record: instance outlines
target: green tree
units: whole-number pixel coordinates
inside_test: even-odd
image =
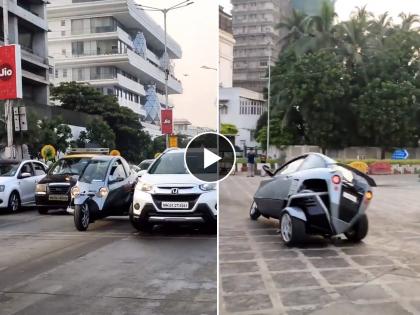
[[[236,126],[232,124],[221,124],[221,134],[226,135],[236,135],[238,134],[238,130]]]
[[[94,143],[102,147],[108,148],[112,149],[115,148],[115,135],[113,131],[106,122],[100,119],[94,119],[87,125],[86,130],[86,138],[89,142]]]

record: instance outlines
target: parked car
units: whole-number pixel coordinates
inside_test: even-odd
[[[68,212],[73,214],[75,227],[80,231],[86,231],[90,223],[98,219],[113,215],[127,215],[132,201],[133,190],[137,179],[137,175],[130,171],[129,165],[124,158],[117,156],[97,156],[90,159],[81,174],[76,184],[71,190],[72,200],[67,210]]]
[[[133,164],[129,164],[130,170],[135,173],[138,174],[141,170],[142,169],[138,166]]]
[[[341,164],[324,155],[316,153],[312,153],[300,156],[288,162],[274,172],[267,167],[263,169],[270,175],[270,179],[262,181],[254,196],[254,201],[250,209],[250,218],[255,221],[261,215],[267,218],[280,219],[280,229],[282,238],[286,245],[292,245],[303,241],[306,234],[316,234],[326,236],[332,236],[344,233],[349,240],[357,242],[363,239],[368,234],[368,219],[365,212],[373,196],[372,189],[376,185],[373,179],[361,172],[347,165]]]
[[[34,206],[35,202],[35,189],[37,184],[46,174],[47,167],[44,163],[34,160],[19,161],[13,160],[0,160],[0,208],[14,212],[19,210],[22,206]]]
[[[139,180],[135,188],[133,202],[130,208],[130,221],[135,228],[141,231],[150,231],[156,224],[169,222],[176,223],[204,223],[215,228],[217,221],[217,185],[214,183],[203,183],[187,172],[187,170],[184,160],[184,149],[169,149],[160,155],[142,176]]]
[[[39,214],[47,214],[49,210],[56,209],[66,209],[71,199],[70,190],[76,183],[79,176],[87,164],[92,158],[101,154],[106,154],[110,151],[106,149],[96,149],[91,148],[87,149],[74,149],[69,152],[69,154],[60,159],[50,166],[48,173],[38,184],[36,187],[36,204]]]
[[[147,170],[154,161],[154,159],[145,159],[147,160],[143,160],[138,166],[140,168],[140,172],[142,170]]]

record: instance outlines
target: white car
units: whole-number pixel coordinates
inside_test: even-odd
[[[141,231],[150,231],[155,224],[170,222],[173,223],[202,223],[207,224],[214,229],[217,225],[217,183],[204,183],[188,173],[184,160],[184,149],[168,149],[149,167],[147,171],[142,171],[142,175],[135,187],[133,202],[130,209],[130,221],[135,228]]]
[[[14,212],[20,209],[21,206],[33,206],[35,203],[35,192],[37,183],[46,175],[47,167],[44,163],[34,160],[19,161],[15,160],[0,160],[0,208]]]

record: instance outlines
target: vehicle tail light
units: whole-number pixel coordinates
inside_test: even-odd
[[[332,179],[332,183],[337,185],[341,183],[341,177],[338,175],[333,175],[331,181]]]
[[[365,196],[366,200],[370,201],[373,197],[373,193],[371,191],[367,191],[365,194]]]

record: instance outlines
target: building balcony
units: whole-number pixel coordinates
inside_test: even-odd
[[[43,18],[37,15],[33,12],[26,9],[20,6],[13,2],[9,1],[8,5],[9,11],[18,17],[30,23],[35,27],[40,29],[44,31],[48,31],[48,22]],[[3,8],[3,1],[0,1],[0,7]]]
[[[152,83],[155,82],[159,90],[165,90],[165,74],[163,70],[148,60],[139,55],[130,49],[127,49],[127,52],[109,51],[102,54],[97,54],[97,51],[86,51],[79,55],[74,55],[70,58],[60,59],[59,58],[55,59],[56,67],[62,68],[67,67],[71,68],[75,67],[106,66],[115,66],[138,77],[144,84]],[[182,93],[182,86],[181,82],[172,76],[169,76],[168,85],[168,94],[178,94]]]
[[[145,12],[141,10],[135,5],[133,0],[104,0],[102,1],[93,1],[75,4],[68,0],[65,4],[59,3],[51,3],[48,7],[48,17],[51,19],[67,18],[73,16],[82,17],[84,16],[89,17],[98,15],[103,16],[112,16],[126,29],[137,29],[142,30],[146,38],[149,47],[153,47],[155,51],[164,51],[164,30]],[[182,54],[182,50],[178,43],[168,35],[167,42],[168,52],[171,58],[181,58]]]

